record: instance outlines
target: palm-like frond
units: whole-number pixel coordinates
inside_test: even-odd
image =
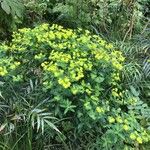
[[[0,141],[3,143],[0,143],[0,150],[2,146],[3,148],[8,147],[5,149],[16,149],[17,145],[23,141],[23,140],[27,140],[26,142],[28,143],[26,149],[29,149],[31,142],[33,139],[31,138],[39,138],[44,137],[44,139],[45,131],[53,131],[57,133],[55,134],[60,134],[60,132],[56,126],[58,119],[52,115],[54,114],[49,110],[48,110],[46,106],[50,99],[49,97],[44,99],[44,100],[37,96],[38,85],[37,81],[33,82],[34,81],[30,80],[29,83],[26,88],[23,89],[25,94],[23,95],[18,95],[11,85],[9,87],[7,90],[11,92],[7,95],[5,92],[4,96],[1,92],[0,95]],[[10,136],[13,136],[13,142],[8,140]],[[11,98],[9,98],[10,93],[11,94]],[[28,137],[28,139],[25,138]],[[24,146],[26,145],[21,145]]]
[[[32,127],[35,128],[36,126],[37,132],[41,129],[43,135],[44,131],[44,127],[46,123],[50,128],[51,128],[55,130],[60,133],[60,132],[54,124],[54,123],[51,122],[51,120],[56,120],[56,118],[52,116],[52,114],[48,112],[47,113],[45,109],[38,109],[36,108],[28,112],[27,117],[27,121],[32,124]]]
[[[146,57],[148,58],[145,58],[144,62],[143,60],[143,65],[142,70],[146,78],[150,77],[150,58]]]

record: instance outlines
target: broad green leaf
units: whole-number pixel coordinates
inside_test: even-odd
[[[8,6],[7,0],[6,2],[5,0],[1,2],[1,6],[4,11],[8,14],[10,14],[11,10],[9,4]]]
[[[137,91],[136,90],[133,86],[130,86],[131,91],[134,96],[139,96],[139,92]]]

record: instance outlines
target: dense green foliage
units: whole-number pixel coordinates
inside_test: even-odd
[[[32,126],[29,130],[33,130],[37,123],[37,131],[41,131],[44,135],[44,124],[45,122],[58,132],[54,133],[49,138],[55,141],[56,136],[59,132],[55,125],[47,119],[54,119],[55,116],[60,120],[64,120],[57,125],[61,130],[65,143],[74,144],[69,141],[71,137],[80,145],[73,147],[76,149],[80,148],[81,141],[86,135],[85,147],[89,141],[91,141],[89,147],[100,149],[131,149],[144,142],[148,142],[150,137],[147,131],[148,122],[143,124],[142,121],[146,120],[150,117],[146,113],[150,111],[148,106],[141,101],[138,93],[132,85],[128,87],[121,84],[121,73],[124,67],[124,63],[125,59],[122,55],[121,51],[115,49],[112,44],[108,43],[96,35],[91,35],[89,31],[84,32],[80,29],[74,31],[71,29],[66,30],[60,26],[54,25],[50,27],[49,27],[47,23],[33,29],[25,28],[13,34],[12,42],[8,45],[4,44],[0,47],[1,56],[0,69],[0,74],[2,77],[2,96],[7,99],[9,99],[9,94],[14,95],[15,101],[20,98],[34,106],[32,109],[27,110],[21,107],[20,110],[16,109],[12,117],[16,119],[18,124],[24,119],[24,126]],[[36,108],[35,104],[40,103],[40,99],[46,99],[47,102],[43,109],[42,107]],[[7,120],[4,116],[3,121],[3,125],[7,127],[13,119]],[[30,90],[34,92],[33,83],[36,83],[36,95],[33,96]],[[6,89],[8,90],[10,87],[16,90],[5,94]],[[16,125],[13,125],[14,129],[11,134],[14,134]],[[29,81],[31,88],[29,91],[28,87]],[[5,106],[5,101],[1,104]],[[140,108],[136,111],[134,111],[138,107]],[[23,94],[28,92],[26,96]],[[89,130],[92,135],[89,135]],[[29,95],[31,94],[32,98]]]
[[[0,0],[0,38],[4,39],[9,33],[7,32],[12,32],[12,30],[16,29],[18,24],[21,23],[21,20],[23,16],[24,7],[20,0]]]
[[[4,0],[6,1],[1,0],[1,6],[0,10],[1,14],[1,20],[2,24],[0,25],[1,29],[0,33],[5,33],[4,31],[10,32],[18,27],[23,26],[27,26],[31,27],[43,22],[58,23],[64,26],[73,28],[80,27],[89,29],[96,33],[104,33],[110,35],[119,39],[124,39],[131,38],[133,34],[138,33],[143,30],[143,26],[147,21],[149,17],[149,7],[150,3],[149,0],[119,0],[121,1],[113,0],[21,0]]]
[[[0,0],[0,101],[0,150],[52,150],[54,149],[69,150],[150,150],[150,144],[150,51],[150,21],[149,0]]]

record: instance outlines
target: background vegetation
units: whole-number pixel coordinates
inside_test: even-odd
[[[98,150],[150,150],[150,101],[150,15],[150,0],[0,0],[0,103],[0,150],[35,150],[39,149],[44,150],[60,149],[71,150],[81,149]]]

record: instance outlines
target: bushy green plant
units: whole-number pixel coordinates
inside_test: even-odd
[[[5,39],[3,38],[7,38],[8,34],[8,32],[13,32],[11,31],[17,28],[17,24],[21,23],[20,22],[20,20],[23,16],[24,7],[22,2],[19,0],[0,0],[0,38]]]
[[[22,89],[22,93],[20,93],[16,92],[17,88],[11,85],[10,81],[6,83],[1,81],[0,84],[0,91],[4,90],[8,91],[0,95],[0,149],[3,150],[21,150],[19,149],[26,150],[37,149],[37,148],[41,150],[44,149],[45,143],[48,141],[47,136],[52,137],[53,133],[58,133],[59,136],[60,132],[55,125],[55,124],[58,120],[58,119],[54,117],[52,113],[51,112],[47,110],[46,105],[48,103],[49,99],[43,99],[42,94],[38,92],[38,83],[36,80],[35,84],[31,79],[28,84],[27,82],[26,88]],[[22,86],[19,87],[22,88]]]
[[[145,21],[145,17],[148,17],[148,15],[144,15],[148,13],[148,8],[147,6],[149,2],[147,0],[143,1],[139,0],[138,1],[130,0],[122,0],[118,1],[114,0],[65,0],[65,2],[63,1],[58,2],[53,5],[53,7],[52,12],[56,13],[60,12],[60,16],[58,16],[58,18],[59,22],[63,23],[68,22],[69,26],[73,24],[75,28],[76,26],[91,29],[97,32],[110,34],[109,35],[109,37],[115,37],[117,38],[127,40],[125,39],[131,38],[132,34],[133,34],[142,30],[143,25]]]
[[[118,39],[125,40],[130,39],[135,33],[139,33],[142,29],[149,16],[149,10],[148,6],[149,4],[148,0],[140,0],[136,1],[132,0],[122,0],[118,1],[114,0],[58,0],[38,0],[34,1],[30,0],[25,0],[24,4],[26,8],[25,21],[27,26],[35,25],[44,21],[48,21],[50,23],[58,23],[66,27],[76,28],[80,27],[92,30],[94,32],[99,33],[103,33],[110,38],[114,37]]]
[[[11,31],[18,27],[18,25],[22,25],[24,27],[29,27],[34,26],[42,22],[48,21],[50,23],[57,23],[62,24],[67,27],[74,27],[72,28],[80,27],[87,28],[97,33],[104,33],[109,36],[118,38],[126,40],[126,39],[130,39],[133,34],[138,32],[142,30],[147,18],[149,17],[149,0],[140,0],[136,1],[132,0],[122,0],[118,1],[114,0],[72,0],[30,0],[22,0],[24,1],[16,0],[0,0],[0,23],[1,21],[0,28],[2,34],[3,32],[3,37],[8,35],[7,31]],[[24,7],[25,10],[23,14]]]
[[[124,84],[132,85],[136,88],[141,91],[141,95],[143,95],[143,99],[149,103],[147,100],[149,99],[149,90],[150,82],[149,84],[150,78],[150,61],[149,63],[150,55],[149,51],[150,47],[150,42],[149,37],[150,33],[149,26],[150,25],[149,22],[148,22],[142,33],[138,35],[135,35],[133,39],[131,41],[127,42],[116,42],[116,45],[118,45],[122,51],[125,56],[127,57],[126,61],[126,65],[124,68],[123,74],[123,78],[124,78],[126,83]]]
[[[65,29],[61,26],[55,25],[49,26],[48,24],[44,24],[33,29],[25,28],[19,30],[13,34],[12,42],[7,44],[5,43],[0,46],[0,55],[1,59],[0,64],[0,75],[5,87],[1,89],[3,97],[8,98],[10,94],[5,91],[8,89],[8,83],[11,83],[11,85],[17,94],[23,97],[25,93],[31,91],[27,88],[30,80],[31,89],[33,89],[33,85],[31,81],[36,81],[38,84],[35,94],[31,98],[27,93],[25,96],[27,100],[32,105],[41,99],[49,99],[48,103],[44,104],[45,109],[55,117],[63,120],[58,123],[58,127],[63,135],[58,136],[54,132],[53,136],[48,136],[51,140],[60,142],[64,141],[70,145],[75,149],[81,148],[100,149],[108,150],[111,149],[134,149],[141,144],[150,141],[150,136],[147,129],[148,125],[148,116],[142,113],[134,111],[136,107],[140,108],[144,107],[142,102],[140,106],[137,105],[141,102],[140,97],[136,90],[131,86],[129,87],[122,84],[121,73],[124,68],[125,58],[120,50],[115,49],[115,47],[98,36],[92,34],[87,30],[84,31],[79,28],[77,30]],[[32,117],[38,117],[38,114],[34,115],[34,111],[32,111]],[[146,120],[146,123],[142,124],[142,120]],[[145,109],[150,109],[147,105]],[[40,124],[36,127],[39,128]]]
[[[143,31],[142,34],[137,35],[129,42],[117,42],[118,47],[120,47],[120,48],[127,59],[126,60],[126,64],[123,70],[122,76],[123,78],[124,85],[131,86],[133,90],[132,91],[136,92],[135,94],[140,96],[142,100],[139,104],[132,107],[133,111],[139,114],[141,114],[140,113],[146,117],[147,118],[145,122],[144,120],[142,121],[144,124],[150,119],[145,115],[149,115],[149,109],[147,109],[147,105],[149,106],[150,103],[149,102],[150,95],[149,91],[150,87],[150,64],[149,60],[150,56],[149,54],[150,42],[148,36],[149,38],[149,23],[148,21],[146,26],[145,26]],[[145,148],[142,149],[146,150],[144,149],[149,149],[149,144],[147,144]],[[145,104],[142,103],[145,102]]]

